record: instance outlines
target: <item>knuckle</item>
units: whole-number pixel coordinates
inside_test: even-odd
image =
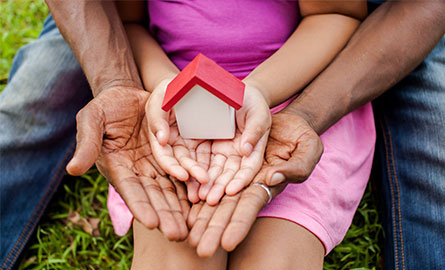
[[[222,233],[226,227],[221,224],[214,223],[210,222],[207,227],[207,230],[211,230],[220,232]]]
[[[223,199],[220,201],[219,206],[222,207],[229,206],[237,203],[238,201],[238,197],[234,196],[231,196],[225,195]]]
[[[258,136],[262,136],[267,130],[269,128],[265,127],[261,127],[261,125],[259,125],[255,127],[253,131],[254,131],[254,134]],[[263,124],[263,122],[260,123]]]
[[[254,205],[265,205],[267,202],[267,193],[266,196],[262,196],[257,193],[247,189],[242,195],[242,199],[247,199],[245,200],[253,202]],[[264,193],[265,195],[265,191],[263,191]]]
[[[78,112],[76,115],[76,122],[79,122],[77,123],[81,122],[84,117],[86,108],[84,108],[79,111]]]

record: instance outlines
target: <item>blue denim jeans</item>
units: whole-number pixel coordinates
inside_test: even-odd
[[[0,269],[10,269],[13,265],[36,226],[46,207],[64,175],[64,168],[73,153],[75,142],[75,115],[92,97],[88,84],[71,50],[58,31],[53,20],[49,16],[39,39],[21,48],[14,60],[8,85],[0,95],[0,166],[1,218]],[[445,252],[445,71],[445,39],[443,39],[421,65],[405,79],[376,102],[376,118],[382,130],[378,147],[383,163],[383,190],[386,222],[385,269],[445,269],[443,256]]]
[[[424,61],[424,62],[399,83],[374,102],[374,107],[376,114],[376,124],[379,129],[377,151],[380,155],[382,171],[382,204],[384,208],[385,243],[384,247],[385,263],[385,269],[445,269],[445,36]]]
[[[48,203],[58,186],[64,174],[66,164],[72,155],[75,144],[75,115],[92,97],[87,81],[68,44],[64,41],[51,17],[46,20],[39,39],[21,48],[15,57],[8,84],[0,95],[0,172],[1,224],[0,269],[10,269],[13,265],[36,226]]]

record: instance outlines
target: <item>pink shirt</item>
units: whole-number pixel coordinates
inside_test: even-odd
[[[289,37],[297,27],[299,20],[298,1],[248,0],[187,0],[185,1],[148,1],[149,27],[152,34],[178,68],[182,70],[198,53],[202,53],[216,62],[235,76],[239,78],[244,78],[256,67],[278,50]]]

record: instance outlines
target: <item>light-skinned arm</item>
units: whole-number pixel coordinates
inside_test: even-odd
[[[247,83],[259,88],[270,107],[276,106],[294,94],[300,91],[318,75],[334,58],[347,43],[356,29],[367,14],[366,1],[325,1],[301,0],[299,4],[301,20],[297,28],[281,48],[249,74],[245,79]]]

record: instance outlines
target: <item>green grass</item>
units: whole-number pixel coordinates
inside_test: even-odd
[[[129,269],[132,257],[132,237],[131,233],[121,238],[114,235],[106,207],[107,187],[107,181],[94,169],[81,177],[66,177],[47,210],[36,231],[33,235],[21,259],[19,269]],[[324,265],[324,269],[380,269],[381,253],[381,242],[383,231],[376,208],[376,203],[369,185],[344,241],[327,256]],[[0,91],[5,87],[14,54],[23,45],[37,38],[48,11],[43,0],[14,0],[0,1],[0,26],[1,32],[0,55]],[[68,221],[70,211],[77,211],[83,218],[96,218],[100,220],[99,227],[99,235],[93,236],[85,232],[79,227]]]
[[[129,269],[132,258],[132,233],[128,234],[122,238],[115,235],[111,223],[106,207],[106,203],[108,186],[106,180],[94,169],[81,177],[65,177],[63,185],[50,204],[36,232],[26,250],[20,265],[19,269],[122,269]],[[67,220],[70,211],[78,211],[80,216],[99,219],[99,235],[92,236]]]
[[[48,13],[45,3],[41,0],[37,1],[23,0],[11,0],[7,1],[0,1],[0,54],[0,90],[2,90],[5,86],[9,69],[16,51],[23,45],[35,39],[38,35],[42,27],[44,20]]]

